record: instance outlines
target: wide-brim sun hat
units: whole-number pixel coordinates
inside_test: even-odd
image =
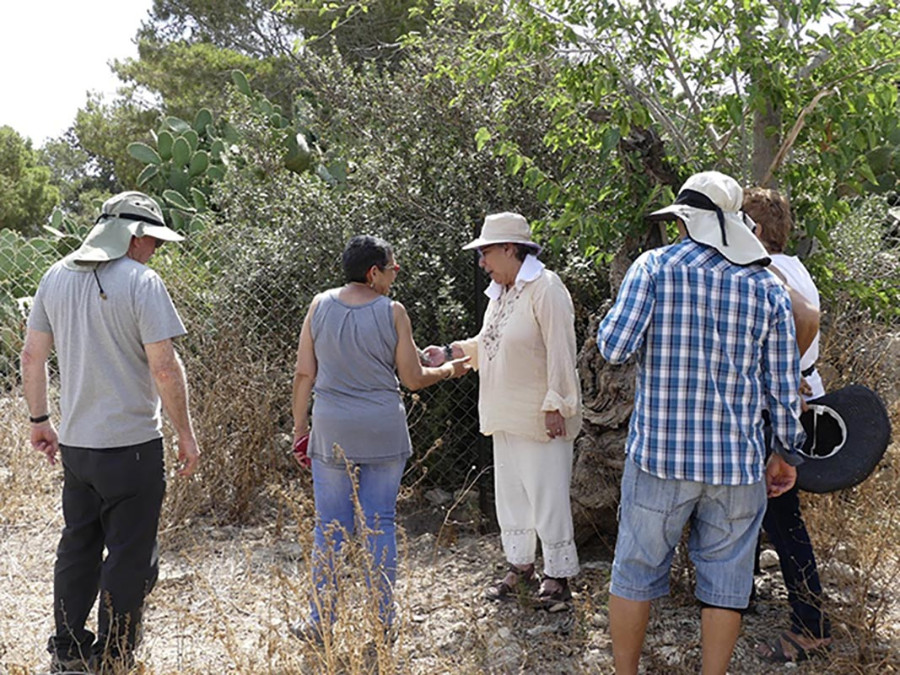
[[[885,405],[874,391],[862,385],[850,385],[807,402],[808,410],[801,414],[801,420],[808,437],[800,453],[805,461],[797,467],[797,484],[800,489],[816,493],[825,493],[856,486],[870,475],[884,455],[891,438],[890,420]]]
[[[692,175],[682,186],[673,204],[650,214],[647,218],[651,220],[682,219],[689,238],[696,242],[713,247],[732,263],[739,265],[761,264],[766,266],[771,262],[768,252],[754,234],[755,224],[750,217],[742,212],[743,190],[736,180],[718,171],[708,171]]]
[[[490,214],[485,217],[480,236],[462,247],[465,251],[495,244],[510,243],[525,245],[535,249],[536,253],[541,252],[541,246],[531,239],[531,231],[526,219],[520,214],[508,212]]]
[[[118,194],[104,202],[100,216],[80,247],[64,260],[67,266],[101,263],[121,258],[127,252],[132,236],[139,237],[148,236],[164,241],[181,242],[185,237],[166,226],[162,212],[158,204],[146,194],[134,191],[126,191]]]

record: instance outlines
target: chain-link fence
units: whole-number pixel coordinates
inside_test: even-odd
[[[202,476],[204,500],[191,496],[188,511],[210,511],[224,519],[244,518],[274,481],[295,479],[300,470],[290,462],[291,388],[297,342],[305,312],[315,294],[341,283],[340,252],[349,233],[322,227],[305,233],[292,221],[283,227],[245,228],[238,232],[231,224],[217,224],[190,234],[184,243],[162,247],[149,264],[162,276],[187,327],[188,335],[177,342],[190,382],[192,412],[204,457]],[[414,452],[404,483],[422,494],[436,487],[448,493],[487,486],[490,445],[478,432],[477,374],[404,394]],[[467,337],[477,332],[484,309],[484,277],[471,254],[456,256],[452,265],[432,259],[442,270],[442,278],[415,269],[419,255],[394,241],[402,271],[391,294],[408,308],[419,346]],[[74,238],[26,238],[3,230],[0,234],[0,264],[5,272],[1,287],[0,310],[3,314],[0,358],[8,392],[20,391],[17,363],[30,299],[44,270],[80,243]],[[452,319],[436,317],[452,305]],[[478,490],[486,512],[486,490]],[[56,373],[51,363],[51,377],[55,385]],[[175,509],[182,499],[175,495]]]

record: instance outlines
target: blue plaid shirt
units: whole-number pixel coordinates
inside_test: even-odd
[[[735,266],[714,249],[686,239],[680,243],[643,253],[630,267],[612,309],[599,325],[597,341],[600,352],[611,363],[621,363],[636,354],[637,380],[634,410],[631,417],[626,452],[644,470],[656,476],[719,485],[744,485],[762,481],[766,451],[763,428],[763,410],[769,409],[774,433],[773,444],[791,465],[800,462],[795,450],[803,445],[804,434],[800,421],[800,363],[789,296],[776,277],[762,266]]]

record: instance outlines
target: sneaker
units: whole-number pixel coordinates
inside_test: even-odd
[[[307,644],[312,644],[316,646],[324,646],[324,636],[321,624],[307,619],[308,620],[302,620],[295,624],[289,627],[289,632],[296,638]]]

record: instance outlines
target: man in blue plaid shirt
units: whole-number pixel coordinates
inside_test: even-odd
[[[743,190],[734,179],[717,172],[705,172],[689,177],[671,206],[651,214],[651,218],[676,218],[682,238],[678,243],[643,253],[630,267],[614,305],[599,326],[597,340],[602,356],[612,363],[622,363],[633,355],[637,358],[637,386],[627,442],[617,542],[610,589],[610,625],[616,673],[636,673],[652,600],[667,594],[671,561],[685,524],[690,521],[689,553],[696,569],[696,595],[702,604],[701,621],[703,673],[726,673],[740,627],[742,609],[747,607],[752,585],[754,552],[767,497],[783,493],[793,485],[804,435],[800,422],[800,368],[790,298],[779,280],[765,267],[770,262],[765,250],[753,234],[754,224],[740,212]],[[779,449],[766,464],[762,411],[769,410],[774,433],[773,446]]]

